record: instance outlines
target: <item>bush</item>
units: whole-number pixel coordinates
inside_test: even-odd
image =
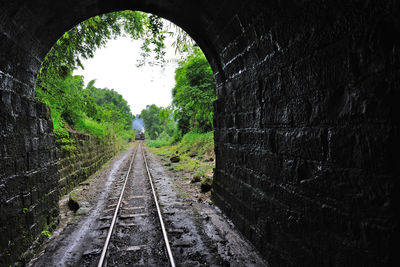
[[[152,140],[147,142],[147,146],[152,147],[158,148],[169,145],[169,142],[168,141],[156,140]]]
[[[58,138],[68,138],[68,133],[71,129],[90,134],[101,139],[109,138],[109,137],[127,141],[133,137],[133,131],[131,130],[132,115],[126,100],[114,90],[96,88],[93,81],[88,84],[85,89],[82,76],[74,76],[70,72],[63,76],[47,76],[39,78],[35,89],[36,93],[36,99],[46,104],[50,109],[51,118],[53,122],[53,130]]]
[[[191,151],[191,154],[197,154],[201,155],[208,154],[212,152],[214,148],[214,136],[213,132],[210,132],[206,133],[189,133],[183,136],[179,146],[179,150],[182,152],[187,152]]]
[[[93,135],[102,139],[103,139],[107,132],[105,125],[103,125],[96,121],[90,118],[86,117],[87,118],[83,118],[75,125],[76,129],[80,131],[89,133]]]
[[[164,130],[157,138],[157,140],[162,141],[168,142],[169,143],[171,139],[171,138]]]

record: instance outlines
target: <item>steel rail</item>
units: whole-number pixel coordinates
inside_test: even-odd
[[[103,247],[101,255],[98,263],[98,267],[102,267],[103,266],[106,255],[110,241],[115,225],[120,206],[122,202],[123,197],[130,172],[132,167],[132,165],[137,153],[138,147],[136,147],[135,151],[132,157],[129,168],[126,175],[124,184],[114,213],[110,227],[108,233],[105,243]]]
[[[168,237],[165,228],[162,217],[160,208],[158,203],[157,198],[152,180],[152,177],[148,167],[147,161],[145,155],[144,151],[143,153],[143,149],[141,146],[142,155],[145,163],[146,169],[151,187],[158,214],[159,219],[162,230],[163,235],[166,246],[167,252],[171,267],[175,267],[175,262],[172,253],[169,243]]]

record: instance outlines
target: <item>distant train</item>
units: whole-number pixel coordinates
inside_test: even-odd
[[[145,140],[145,136],[144,132],[140,132],[136,134],[135,139],[136,140]]]

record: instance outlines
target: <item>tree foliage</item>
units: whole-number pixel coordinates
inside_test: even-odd
[[[139,39],[143,40],[142,51],[143,49],[142,57],[148,57],[151,52],[155,52],[155,59],[163,63],[165,52],[165,48],[164,41],[166,32],[162,30],[163,24],[161,18],[141,12],[140,11],[124,11],[108,13],[90,18],[82,22],[63,34],[59,40],[55,43],[46,56],[42,64],[39,79],[44,81],[49,75],[63,76],[77,67],[82,67],[81,58],[87,59],[93,57],[96,49],[105,46],[108,40],[112,39],[125,34],[129,35],[133,39]]]
[[[173,119],[172,109],[168,107],[166,108],[158,107],[154,104],[150,105],[146,105],[146,109],[142,110],[140,116],[143,120],[146,133],[152,140],[160,138],[168,139],[171,135],[172,137],[175,127],[175,123]]]
[[[66,134],[66,128],[70,127],[92,133],[99,136],[130,129],[133,116],[127,103],[119,94],[112,90],[104,90],[96,88],[93,81],[84,89],[83,77],[79,76],[72,76],[73,70],[82,66],[81,60],[93,57],[96,49],[105,46],[108,40],[112,39],[125,34],[134,39],[143,40],[142,51],[143,58],[148,58],[150,53],[155,53],[155,61],[163,63],[164,57],[164,41],[166,33],[163,29],[163,21],[157,16],[135,11],[120,11],[93,17],[77,25],[65,33],[52,47],[42,63],[35,90],[37,99],[44,102],[51,108],[55,132]]]
[[[176,84],[172,91],[173,97],[172,107],[162,108],[155,105],[149,105],[141,112],[140,117],[144,120],[144,124],[147,135],[152,139],[164,139],[168,138],[174,141],[179,141],[186,133],[191,132],[204,133],[212,130],[213,108],[213,101],[216,99],[215,94],[215,83],[213,77],[211,68],[204,55],[198,47],[190,48],[190,52],[185,59],[180,61],[175,76]]]
[[[133,117],[126,100],[114,90],[96,88],[93,80],[84,88],[83,76],[73,76],[70,72],[62,79],[54,76],[51,82],[54,86],[44,89],[40,87],[36,88],[36,98],[49,106],[54,127],[55,134],[67,135],[67,128],[71,128],[93,134],[99,137],[103,137],[109,135],[122,134],[126,135],[131,128],[131,124]]]
[[[197,47],[185,58],[179,62],[179,66],[176,70],[175,75],[176,84],[172,91],[173,97],[173,104],[176,109],[175,116],[178,122],[178,128],[184,134],[190,131],[199,132],[207,132],[212,130],[213,108],[212,102],[216,99],[215,92],[215,83],[210,65],[201,50]]]
[[[109,121],[117,122],[122,125],[124,125],[124,129],[130,130],[133,117],[131,113],[130,108],[126,100],[118,93],[112,89],[99,89],[94,86],[94,81],[88,82],[87,89],[90,98],[95,100],[95,102],[97,105],[97,109],[98,117],[94,116],[97,120],[105,119]]]

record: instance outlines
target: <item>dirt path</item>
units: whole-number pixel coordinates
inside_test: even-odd
[[[182,185],[182,177],[168,171],[162,164],[158,157],[146,150],[147,159],[157,191],[170,242],[177,266],[267,266],[254,249],[217,208],[184,192],[190,189],[190,185]],[[61,210],[61,224],[47,243],[40,256],[31,262],[30,266],[96,266],[107,233],[111,215],[128,169],[134,146],[117,157],[93,177],[89,184],[85,184],[74,190],[80,203],[81,208],[74,214],[66,208],[66,198],[60,200]],[[126,194],[122,206],[116,229],[111,241],[107,266],[167,266],[164,247],[159,224],[157,220],[149,184],[146,179],[142,156],[138,154],[134,162],[132,171],[128,181]]]

